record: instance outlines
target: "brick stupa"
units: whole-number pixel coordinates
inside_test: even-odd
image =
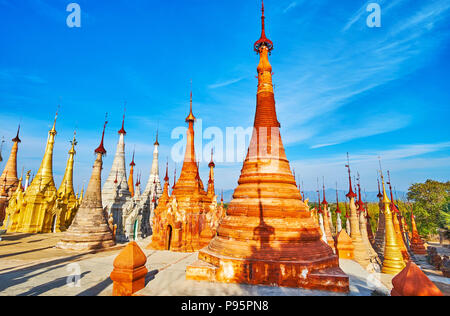
[[[13,194],[17,189],[19,185],[19,180],[17,176],[17,161],[18,145],[21,141],[19,137],[20,127],[19,125],[16,137],[12,140],[13,144],[9,158],[5,165],[4,169],[0,177],[0,227],[5,219],[6,212],[5,211],[11,198]]]
[[[210,180],[208,187],[208,191],[205,191],[203,183],[199,175],[198,165],[196,159],[194,141],[194,123],[196,119],[193,113],[192,106],[192,93],[191,91],[190,102],[190,112],[186,119],[188,125],[186,150],[183,165],[179,179],[175,183],[171,196],[168,196],[168,181],[167,168],[165,178],[166,184],[164,188],[163,194],[154,212],[153,223],[153,232],[152,241],[147,249],[166,250],[181,252],[195,252],[207,246],[216,233],[216,230],[223,214],[223,208],[218,206],[217,202],[217,198],[214,192],[214,187],[212,170],[210,168]],[[215,164],[211,161],[211,167]]]
[[[105,122],[101,144],[95,151],[96,157],[91,178],[87,190],[80,207],[75,216],[73,223],[70,227],[64,234],[61,240],[56,246],[58,248],[78,251],[82,251],[94,249],[107,248],[115,245],[112,232],[109,227],[105,212],[102,205],[101,186],[102,157],[107,153],[103,145],[105,130],[107,122]]]
[[[258,85],[257,102],[254,129],[247,156],[243,165],[240,178],[227,212],[217,231],[217,235],[208,246],[199,252],[199,260],[187,268],[186,279],[217,282],[294,287],[341,292],[349,292],[349,278],[339,267],[338,256],[334,254],[332,248],[322,241],[319,225],[314,220],[307,205],[302,200],[283,147],[276,113],[272,79],[272,68],[267,57],[273,48],[273,43],[266,37],[264,29],[264,7],[263,5],[262,28],[262,36],[254,45],[255,51],[261,56],[258,68]]]

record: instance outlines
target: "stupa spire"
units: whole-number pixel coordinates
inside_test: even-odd
[[[186,119],[186,122],[195,122],[196,120],[195,116],[193,114],[193,96],[192,87],[191,86],[191,88],[190,97],[190,110],[189,114]],[[191,80],[191,85],[192,86],[192,81]]]
[[[325,185],[323,180],[323,199],[322,204],[328,206],[328,202],[326,200]]]
[[[167,159],[166,166],[166,170],[164,180],[164,186],[162,194],[159,200],[159,204],[164,205],[169,199],[169,178],[168,157]]]
[[[68,153],[69,155],[66,167],[64,176],[60,186],[58,190],[58,193],[72,194],[75,196],[75,192],[73,186],[73,179],[74,161],[74,157],[76,154],[75,147],[77,144],[76,136],[76,132],[74,132],[73,140],[71,142],[71,148]]]
[[[411,239],[411,250],[412,250],[414,254],[421,255],[426,255],[427,253],[426,249],[417,229],[417,227],[413,210],[412,205],[411,208],[411,224],[412,228]]]
[[[129,187],[128,182],[128,176],[126,168],[125,155],[125,139],[126,133],[123,127],[118,133],[119,136],[113,161],[108,177],[104,183],[102,190],[102,200],[107,213],[109,214],[114,213],[114,222],[118,225],[116,237],[120,240],[124,240],[124,225],[122,225],[122,215],[123,207],[127,201],[131,196],[131,190],[134,190],[134,186]],[[121,126],[124,127],[125,115],[125,108]],[[117,177],[117,183],[114,182]]]
[[[13,145],[11,149],[10,155],[5,165],[4,169],[0,178],[0,183],[6,182],[5,192],[10,198],[15,191],[19,182],[17,176],[17,165],[18,145],[21,141],[19,137],[20,130],[20,126],[19,124],[17,131],[16,137],[12,139]],[[3,141],[2,144],[3,146]]]
[[[102,136],[101,141],[99,146],[95,151],[95,153],[100,154],[103,156],[105,156],[107,152],[105,148],[104,147],[104,139],[106,127],[108,123],[107,118],[107,113],[105,117],[105,122],[103,128]]]
[[[396,205],[394,200],[392,187],[391,182],[390,173],[391,172],[387,171],[388,175],[389,185],[391,201],[390,200],[391,205],[392,219],[396,236],[397,238],[397,242],[400,247],[404,260],[407,262],[410,258],[409,254],[404,241],[403,238],[401,226],[398,214],[400,213]]]
[[[213,149],[211,149],[211,160],[208,166],[210,168],[209,173],[208,187],[207,190],[208,196],[213,197],[215,196],[214,176],[214,172],[215,164],[213,160]]]
[[[265,31],[265,15],[264,0],[262,0],[262,6],[261,13],[262,11],[261,22],[261,35],[260,39],[256,42],[255,41],[254,48],[255,52],[260,53],[260,48],[263,46],[267,47],[268,52],[270,53],[273,49],[273,42],[267,38]]]
[[[21,141],[19,137],[20,129],[21,125],[20,127],[20,124],[19,124],[16,136],[14,139],[11,140],[15,143],[20,143]]]
[[[152,164],[148,181],[143,194],[144,198],[147,199],[147,206],[150,199],[155,199],[155,201],[161,197],[162,193],[161,180],[160,182],[159,171],[159,127],[156,131],[155,141],[154,144],[153,157]],[[151,209],[154,206],[150,206]]]
[[[336,182],[336,234],[338,234],[341,232],[342,228],[341,212],[340,210],[338,192],[338,185]]]
[[[381,192],[380,186],[380,182],[378,177],[377,179],[378,185],[378,192],[377,196],[378,198],[382,198],[383,196]]]
[[[300,194],[282,143],[276,111],[272,80],[272,68],[268,59],[268,54],[273,48],[273,43],[265,36],[265,16],[263,12],[262,19],[262,35],[253,47],[259,54],[257,99],[254,128],[247,155],[244,161],[239,180],[225,216],[221,221],[215,237],[206,248],[200,250],[199,258],[209,264],[209,271],[205,271],[205,263],[195,263],[187,268],[187,279],[205,280],[205,275],[213,276],[207,280],[230,283],[242,283],[302,287],[347,292],[349,287],[348,278],[339,267],[338,258],[331,247],[321,241],[320,227],[311,215],[309,208],[300,198]],[[303,278],[297,277],[306,269],[309,273]],[[290,267],[290,273],[284,273],[286,265]]]
[[[346,168],[348,169],[349,181],[349,191],[346,196],[350,199],[352,198],[356,198],[357,196],[354,192],[352,186],[351,178],[351,174],[349,158],[349,153],[347,153],[347,163]]]
[[[159,130],[157,128],[156,134],[154,146],[159,146],[160,145],[158,139]]]
[[[3,160],[2,154],[3,146],[5,142],[4,138],[3,137],[0,143],[0,162],[4,161]]]
[[[394,274],[398,274],[405,267],[405,263],[404,263],[400,245],[398,243],[394,227],[393,220],[394,215],[391,211],[389,207],[390,201],[386,193],[384,178],[381,170],[380,169],[382,185],[383,193],[383,199],[385,219],[385,238],[384,259],[382,269],[382,273]]]
[[[339,203],[338,191],[337,186],[337,182],[336,184],[336,202],[337,206],[336,209],[336,213],[341,213]]]
[[[125,101],[124,110],[122,124],[121,129],[117,132],[120,134],[126,135],[126,132],[124,126],[125,121],[126,107],[126,103]]]
[[[174,190],[173,194],[178,195],[180,192],[182,195],[195,193],[199,187],[199,186],[203,187],[203,185],[198,177],[198,166],[196,162],[195,146],[194,141],[194,123],[196,119],[192,112],[192,90],[191,88],[190,101],[190,112],[186,120],[188,124],[187,135],[187,141],[185,154],[182,169],[178,180],[174,185]]]
[[[35,179],[39,179],[40,184],[46,185],[50,182],[52,186],[54,186],[53,171],[53,155],[55,140],[55,136],[57,135],[56,128],[56,124],[58,116],[58,112],[57,110],[55,117],[51,131],[50,129],[44,156],[41,165],[33,181],[32,186]]]
[[[134,186],[134,168],[136,165],[134,160],[135,156],[135,151],[133,151],[132,162],[131,160],[130,167],[130,172],[128,181],[128,185],[131,195],[131,197],[134,197],[135,193]]]

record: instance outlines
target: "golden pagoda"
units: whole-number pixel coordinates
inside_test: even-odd
[[[383,174],[381,174],[383,193],[384,214],[385,220],[385,237],[384,258],[382,268],[382,273],[393,274],[397,274],[403,270],[406,265],[403,259],[401,250],[395,231],[393,221],[393,217],[394,215],[391,211],[389,206],[391,202],[389,200],[386,193],[385,185],[384,181]]]
[[[74,157],[76,154],[75,147],[77,144],[76,137],[75,139],[76,133],[74,133],[73,141],[72,139],[71,144],[71,148],[68,153],[69,155],[65,172],[60,186],[57,192],[57,199],[54,207],[52,211],[52,214],[56,215],[56,221],[55,226],[53,230],[55,232],[61,232],[66,230],[70,226],[77,211],[81,203],[82,199],[77,197],[74,190],[73,185]]]
[[[402,253],[403,258],[406,264],[409,261],[410,257],[408,253],[408,251],[404,241],[403,236],[401,229],[400,222],[398,216],[399,211],[394,201],[392,187],[390,179],[390,173],[388,170],[388,174],[389,182],[388,182],[390,190],[391,202],[392,219],[396,236],[398,245],[399,245]]]
[[[101,175],[103,163],[102,159],[106,152],[104,145],[104,136],[107,122],[106,120],[103,129],[102,139],[100,145],[95,151],[96,156],[91,177],[84,197],[79,209],[76,214],[72,224],[55,247],[70,250],[81,251],[111,247],[115,245],[112,232],[108,224],[107,215],[103,208],[101,190]]]
[[[163,193],[158,205],[154,211],[153,222],[153,234],[152,241],[148,248],[159,250],[168,250],[182,252],[195,252],[206,246],[215,235],[220,219],[220,208],[218,207],[215,194],[212,196],[214,186],[213,174],[210,174],[209,195],[204,189],[203,183],[200,178],[198,167],[195,156],[194,135],[194,123],[196,120],[192,110],[192,90],[190,96],[190,111],[186,121],[188,123],[187,136],[187,145],[183,165],[179,179],[174,184],[170,198],[166,189],[168,185],[168,178],[166,182]]]
[[[7,162],[0,178],[0,225],[1,227],[6,216],[6,210],[9,201],[13,194],[16,190],[19,185],[19,180],[17,177],[17,161],[18,145],[21,141],[19,137],[20,130],[20,126],[19,124],[16,137],[12,140],[13,144],[9,158]]]
[[[53,177],[53,154],[56,132],[55,125],[56,127],[57,113],[53,125],[49,133],[46,147],[43,159],[40,167],[35,177],[23,196],[23,200],[9,205],[6,211],[8,217],[14,219],[6,229],[10,232],[35,233],[47,233],[52,232],[56,222],[56,214],[52,213],[54,207],[57,199],[57,191]]]
[[[217,231],[217,235],[208,246],[199,252],[199,260],[186,268],[186,279],[232,283],[244,283],[256,285],[272,285],[344,292],[349,292],[349,278],[339,267],[338,257],[330,246],[321,240],[320,228],[311,215],[309,208],[302,200],[283,147],[280,131],[280,124],[277,119],[272,80],[272,69],[268,57],[273,48],[273,43],[266,37],[264,23],[265,19],[263,6],[261,38],[254,45],[255,51],[259,54],[257,103],[253,133],[247,155],[242,168],[240,178],[226,213]]]

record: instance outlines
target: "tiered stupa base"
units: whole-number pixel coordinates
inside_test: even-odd
[[[427,251],[422,240],[420,238],[418,239],[413,237],[410,247],[412,252],[416,255],[427,255]]]
[[[55,246],[58,248],[68,250],[81,251],[99,249],[115,246],[115,242],[111,231],[107,225],[103,213],[103,209],[95,210],[91,210],[82,208],[76,216],[73,224],[66,232],[61,239],[61,241]],[[97,212],[97,215],[89,214],[82,214],[90,212]]]
[[[337,256],[333,258],[332,263],[327,260],[305,261],[278,261],[246,259],[241,259],[223,256],[212,253],[207,249],[202,249],[199,254],[199,260],[187,267],[186,274],[187,279],[199,281],[230,283],[243,283],[253,285],[261,285],[300,288],[348,293],[349,291],[349,277],[339,268]],[[331,265],[335,267],[322,269]]]

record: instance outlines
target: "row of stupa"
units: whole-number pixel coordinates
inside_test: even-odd
[[[18,179],[17,166],[18,146],[21,141],[19,137],[20,126],[14,139],[10,155],[0,178],[0,225],[4,231],[11,233],[17,232],[28,233],[45,233],[65,231],[71,224],[82,201],[84,193],[82,188],[80,193],[76,194],[73,185],[73,176],[77,142],[75,135],[72,141],[66,168],[60,188],[56,188],[53,176],[53,152],[56,134],[56,116],[52,127],[49,133],[43,160],[36,176],[30,179],[30,171],[26,173],[25,185],[23,185],[23,175]],[[116,235],[118,241],[134,240],[151,235],[151,224],[150,217],[162,194],[162,190],[159,175],[158,150],[159,144],[157,135],[154,145],[152,168],[147,184],[142,194],[141,189],[140,177],[134,184],[134,155],[130,167],[130,173],[128,179],[125,164],[125,147],[124,138],[126,134],[123,120],[116,152],[111,170],[102,190],[103,208],[108,217],[112,218],[114,227],[117,224]]]
[[[408,225],[404,217],[395,203],[391,183],[389,179],[390,195],[390,201],[386,193],[384,178],[382,174],[383,194],[381,189],[379,180],[378,187],[379,209],[377,227],[375,234],[372,229],[367,203],[362,200],[360,183],[357,184],[358,189],[352,187],[350,167],[348,162],[349,182],[349,191],[346,196],[349,201],[344,203],[346,209],[345,220],[345,227],[343,227],[337,189],[336,193],[336,225],[333,224],[331,209],[325,195],[325,185],[323,189],[323,197],[322,201],[318,190],[318,206],[312,210],[314,218],[318,221],[322,234],[322,240],[335,250],[340,258],[354,260],[369,271],[396,274],[400,272],[415,255],[422,255],[426,254],[425,246],[418,233],[413,213],[411,208],[411,222],[412,230],[409,231]]]
[[[0,179],[1,184],[0,195],[0,224],[3,230],[9,232],[35,233],[40,232],[58,232],[66,230],[70,225],[81,202],[84,193],[76,194],[73,188],[73,173],[76,141],[75,136],[72,141],[66,168],[62,182],[57,190],[53,177],[53,149],[56,134],[56,117],[49,134],[44,157],[36,176],[30,182],[30,171],[26,176],[25,184],[23,187],[23,175],[18,179],[17,166],[18,145],[21,141],[19,137],[20,126],[14,139],[10,155]]]
[[[215,235],[218,226],[225,212],[222,197],[221,204],[218,206],[214,183],[214,169],[215,165],[211,156],[208,185],[206,191],[199,174],[199,166],[195,159],[194,136],[194,128],[195,117],[192,110],[192,93],[191,91],[190,106],[190,112],[186,120],[188,124],[186,152],[182,170],[179,179],[175,179],[171,194],[169,192],[168,161],[166,165],[165,184],[160,196],[157,190],[159,179],[157,160],[159,143],[155,141],[155,147],[152,171],[153,176],[149,181],[157,194],[150,195],[151,201],[155,208],[149,215],[148,221],[152,223],[152,241],[150,247],[154,249],[187,252],[197,251],[206,246]],[[131,176],[127,183],[126,178],[124,159],[124,139],[125,131],[122,124],[117,151],[110,175],[102,189],[101,184],[102,157],[107,153],[104,147],[104,132],[107,122],[105,122],[102,139],[99,147],[94,151],[97,155],[92,174],[85,196],[72,224],[63,236],[57,247],[62,249],[77,250],[87,250],[114,246],[116,240],[120,242],[120,231],[113,228],[117,225],[116,218],[123,218],[122,226],[126,229],[131,221],[126,221],[129,215],[127,210],[140,212],[142,209],[130,205],[130,194],[134,202],[137,195],[135,191],[134,198],[127,185],[132,185]],[[132,161],[131,168],[135,167]]]

